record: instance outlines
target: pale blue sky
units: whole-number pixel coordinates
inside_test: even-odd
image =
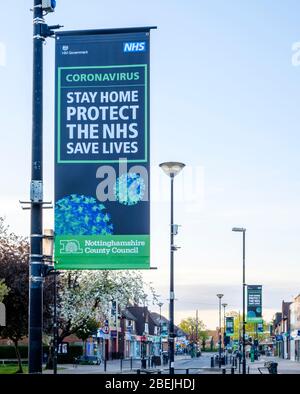
[[[102,28],[158,25],[151,35],[151,147],[152,165],[157,166],[161,161],[176,160],[185,162],[192,171],[201,166],[204,198],[200,210],[196,210],[186,194],[176,206],[176,221],[182,226],[176,243],[182,247],[176,256],[176,320],[189,315],[199,308],[201,317],[210,327],[216,327],[218,318],[216,293],[223,292],[230,309],[241,309],[241,237],[231,232],[232,226],[241,225],[247,227],[247,283],[264,285],[264,305],[268,319],[279,308],[282,299],[288,300],[300,292],[299,235],[300,229],[299,128],[300,68],[292,65],[292,44],[300,40],[299,5],[298,0],[139,0],[86,1],[58,0],[56,13],[46,17],[49,24],[63,24],[66,29]],[[29,199],[31,137],[32,27],[31,1],[17,2],[2,2],[0,19],[0,41],[6,50],[6,63],[0,62],[0,97],[1,173],[0,214],[6,216],[14,231],[26,235],[29,231],[29,213],[20,210],[18,199]],[[168,250],[169,206],[165,196],[152,204],[152,265],[158,267],[158,271],[151,271],[144,276],[154,283],[165,304],[162,310],[167,314],[169,254]],[[49,39],[45,48],[45,73],[44,156],[45,197],[53,200],[54,40]],[[162,174],[158,182],[167,193],[168,179]],[[45,227],[52,226],[50,211],[45,213]],[[183,173],[175,180],[178,187],[186,180]]]

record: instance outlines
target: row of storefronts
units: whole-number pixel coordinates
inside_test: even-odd
[[[123,358],[123,359],[134,358],[140,358],[152,356],[159,356],[168,350],[168,320],[164,317],[149,311],[147,307],[142,307],[134,306],[115,314],[93,335],[87,341],[85,350],[87,355],[97,355],[103,359],[109,360]],[[181,346],[186,338],[185,334],[176,326],[175,334],[177,330],[178,340]]]
[[[291,302],[287,302],[283,301],[282,304],[281,312],[277,312],[274,317],[273,325],[274,329],[274,338],[276,346],[276,355],[280,357],[285,359],[289,359],[296,362],[300,362],[300,294]]]

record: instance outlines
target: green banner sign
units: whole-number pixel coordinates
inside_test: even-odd
[[[150,269],[150,187],[149,88],[150,28],[126,29],[68,32],[59,32],[56,36],[56,77],[55,168],[55,261],[56,269],[98,269]]]
[[[226,336],[233,336],[234,334],[234,317],[226,317]]]
[[[262,318],[262,286],[260,285],[248,285],[247,288],[247,295],[248,293],[247,299],[248,303],[247,314],[247,322],[252,323],[260,323],[263,321]]]

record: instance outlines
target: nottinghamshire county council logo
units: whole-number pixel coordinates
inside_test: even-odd
[[[65,254],[79,254],[83,253],[83,251],[80,247],[80,243],[76,240],[60,240],[60,253]]]

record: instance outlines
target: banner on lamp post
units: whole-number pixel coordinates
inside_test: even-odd
[[[234,317],[226,317],[226,336],[233,336],[234,334]]]
[[[263,333],[264,332],[263,321],[257,324],[257,332],[259,333]]]
[[[263,321],[262,316],[262,286],[260,285],[248,285],[247,288],[247,323],[260,323]]]
[[[56,33],[56,82],[55,163],[55,263],[57,269],[150,269],[150,239],[149,162],[150,158],[149,141],[149,64],[150,28],[88,31]]]

